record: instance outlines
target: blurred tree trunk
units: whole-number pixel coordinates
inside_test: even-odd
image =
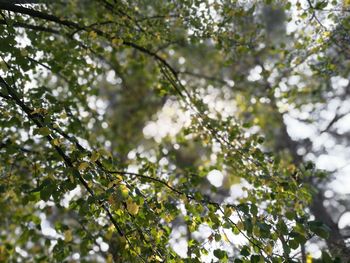
[[[330,230],[329,237],[326,241],[329,249],[333,257],[337,257],[341,258],[342,262],[346,262],[350,257],[350,249],[346,245],[343,237],[340,232],[337,222],[334,221],[324,205],[324,192],[321,186],[313,181],[311,176],[310,181],[304,183],[309,183],[318,191],[314,195],[312,201],[310,205],[310,211],[314,216],[316,220],[321,222],[328,226]],[[275,148],[274,150],[277,154],[283,151],[287,151],[290,153],[293,162],[297,167],[301,165],[303,161],[303,156],[299,155],[297,152],[298,147],[301,146],[300,143],[293,140],[288,133],[286,125],[283,118],[283,114],[279,110],[277,106],[275,97],[270,95],[270,105],[273,110],[276,119],[280,125],[278,136],[275,141]]]

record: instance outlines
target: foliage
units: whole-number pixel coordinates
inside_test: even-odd
[[[335,27],[334,32],[325,31],[315,11],[339,7],[337,2],[318,1],[302,3],[298,1],[132,1],[88,0],[62,1],[0,1],[1,15],[0,54],[1,58],[0,99],[1,142],[0,207],[2,214],[0,221],[0,261],[71,262],[78,259],[83,262],[201,262],[206,257],[219,262],[296,262],[305,260],[305,244],[316,236],[327,242],[329,248],[322,253],[322,262],[332,262],[344,258],[346,247],[332,247],[332,227],[312,216],[309,208],[317,191],[317,182],[324,182],[326,175],[299,156],[283,122],[284,108],[300,110],[306,105],[314,107],[327,100],[326,94],[335,93],[326,84],[332,76],[348,76],[348,66],[338,66],[347,55],[334,55],[336,48],[347,49],[339,39],[345,31]],[[175,109],[187,122],[174,132],[157,138],[144,137],[145,128],[165,106]],[[179,257],[171,243],[172,236],[183,225],[187,234],[187,258]],[[220,188],[209,184],[207,174],[213,170],[220,170],[225,176],[225,184]],[[231,186],[241,180],[245,182],[244,195],[234,200],[227,198]],[[329,12],[329,19],[345,28],[349,27],[348,18]],[[299,21],[304,31],[285,33],[285,22]],[[208,98],[228,102],[235,112],[229,115],[223,106],[208,104]],[[43,221],[48,221],[56,234],[45,232]],[[203,225],[211,229],[208,237],[199,234]],[[233,243],[226,233],[237,235],[242,242]],[[298,78],[300,82],[294,84],[290,77]]]

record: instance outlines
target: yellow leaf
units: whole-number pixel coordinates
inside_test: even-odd
[[[120,175],[116,175],[115,178],[116,178],[115,181],[119,181],[117,182],[123,181],[123,177]]]
[[[164,220],[168,223],[169,223],[174,219],[173,215],[169,214],[167,214],[164,218]]]
[[[110,195],[108,199],[108,203],[111,205],[113,209],[119,209],[121,204],[121,202],[118,197],[114,194],[113,194],[111,195]]]
[[[110,182],[109,181],[108,188],[111,188],[119,186],[120,182],[121,184],[122,178],[119,176],[117,176],[116,179]]]
[[[9,71],[8,70],[8,68],[5,62],[1,61],[0,64],[0,69],[4,71],[5,72]]]
[[[26,49],[22,48],[21,47],[20,52],[22,56],[27,56],[28,55],[28,51]]]
[[[332,34],[328,31],[327,31],[322,34],[323,38],[329,38],[331,35]]]
[[[48,136],[51,132],[49,128],[47,127],[41,127],[37,129],[37,133],[43,136]]]
[[[108,13],[104,16],[106,16],[106,19],[111,20],[113,20],[114,17],[113,16],[111,13]]]
[[[155,257],[155,261],[156,259],[157,261],[162,262],[164,260],[157,255]]]
[[[79,164],[78,169],[78,170],[83,171],[89,167],[89,164],[87,162],[83,162]]]
[[[66,230],[64,233],[64,240],[65,242],[69,242],[72,241],[73,238],[71,230]]]
[[[98,150],[98,152],[100,155],[101,156],[109,158],[112,158],[112,154],[110,152],[103,148],[102,148]]]
[[[222,239],[226,242],[230,242],[225,232],[223,232],[221,236],[222,236]]]
[[[39,113],[40,113],[40,108],[36,109],[35,109],[29,114],[33,115]]]
[[[237,226],[237,227],[239,230],[243,230],[244,229],[244,225],[243,222],[239,221],[236,226]]]
[[[127,185],[122,184],[119,186],[119,190],[121,194],[121,195],[123,198],[127,198],[128,197],[129,189],[125,186]]]
[[[0,248],[0,261],[2,262],[6,262],[6,260],[8,257],[8,253],[5,246],[1,245]]]
[[[95,39],[97,37],[97,33],[95,31],[91,31],[90,30],[89,35],[92,39]]]
[[[227,205],[224,209],[224,214],[226,217],[230,217],[232,215],[233,209],[231,207],[227,207]]]
[[[110,182],[109,183],[107,187],[110,188],[117,186],[118,182],[115,180],[114,180]]]
[[[126,244],[126,238],[123,236],[119,236],[118,240],[119,240],[120,243],[125,244]]]
[[[265,251],[268,255],[272,255],[273,250],[273,246],[272,248],[271,244],[269,244],[265,247]]]
[[[313,259],[311,255],[309,253],[306,258],[306,263],[312,263],[313,261]]]
[[[112,254],[108,254],[106,262],[109,263],[113,263],[114,261],[113,262],[113,258]]]
[[[109,199],[107,200],[110,205],[114,205],[115,200],[114,199],[113,195],[111,195],[107,198]]]
[[[75,179],[74,181],[74,176],[73,175],[69,175],[69,178],[70,182],[74,183]]]
[[[122,39],[114,38],[112,40],[112,44],[115,46],[119,46],[123,44],[123,40]]]
[[[291,173],[294,173],[296,169],[296,166],[294,164],[290,164],[287,166],[287,170]]]
[[[67,114],[68,113],[64,112],[60,114],[60,118],[65,119],[67,118]]]
[[[128,210],[130,214],[135,215],[137,214],[139,210],[139,206],[130,199],[128,199],[126,203],[127,203],[127,210]]]
[[[100,155],[98,152],[94,151],[93,151],[91,155],[90,160],[91,162],[95,162],[99,159]]]
[[[52,140],[51,143],[55,146],[59,146],[60,144],[61,143],[59,138],[56,138]]]

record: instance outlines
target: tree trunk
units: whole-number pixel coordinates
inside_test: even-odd
[[[317,193],[313,197],[312,201],[310,205],[310,211],[314,216],[316,220],[325,224],[330,228],[329,238],[326,240],[328,248],[331,253],[333,257],[338,257],[344,262],[350,258],[350,249],[346,245],[344,239],[341,234],[337,224],[331,217],[324,205],[324,194],[323,190],[319,188],[319,186],[315,184],[310,181],[311,185],[317,189]],[[275,151],[277,152],[285,150],[288,150],[292,158],[295,165],[299,167],[304,158],[298,154],[297,151],[298,146],[297,142],[293,141],[289,134],[288,135],[286,124],[284,123],[283,116],[279,111],[274,97],[270,96],[271,103],[270,104],[273,109],[280,124],[280,129],[279,136],[280,137],[276,138]]]

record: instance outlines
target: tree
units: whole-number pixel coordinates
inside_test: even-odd
[[[319,126],[319,135],[326,134],[341,144],[349,144],[347,135],[334,126],[347,116],[344,106],[349,95],[348,38],[349,19],[347,1],[343,3],[320,1],[126,1],[96,0],[62,1],[1,1],[0,5],[1,12],[0,131],[1,145],[0,206],[2,213],[0,221],[0,261],[9,262],[33,261],[38,262],[200,262],[308,262],[308,244],[315,243],[322,249],[321,262],[346,262],[350,257],[345,234],[338,226],[341,202],[347,212],[349,205],[340,195],[334,200],[339,203],[326,206],[324,193],[332,173],[318,169],[308,155],[323,155],[327,150],[313,147],[312,138],[294,139],[285,120],[293,113],[299,114],[299,120]],[[339,102],[332,119],[323,121],[318,118],[334,99]],[[174,242],[176,234],[184,234],[186,255],[179,253],[179,245]],[[225,183],[210,183],[212,177],[222,177]],[[232,189],[240,188],[242,195],[232,197]]]

